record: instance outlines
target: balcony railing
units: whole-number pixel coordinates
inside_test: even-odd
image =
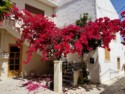
[[[10,17],[6,17],[5,19],[4,17],[3,24],[2,26],[5,27],[3,26],[8,27],[9,27],[15,30],[15,31],[19,31],[19,30],[21,27],[22,22],[21,21],[19,22],[15,21],[15,19]]]
[[[9,17],[5,17],[7,18],[4,18],[3,23],[0,27],[1,28],[5,29],[11,34],[15,37],[18,38],[20,38],[21,33],[22,35],[21,29],[22,31],[21,26],[23,24],[22,21],[18,22],[13,18]],[[25,45],[29,46],[29,44],[26,40],[24,43]],[[39,51],[36,52],[38,53],[36,54],[41,55],[41,52]]]

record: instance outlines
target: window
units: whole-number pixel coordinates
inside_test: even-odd
[[[108,61],[110,60],[110,53],[106,48],[105,50],[105,60]]]
[[[90,57],[90,64],[94,64],[94,58]]]
[[[20,49],[16,46],[12,46],[10,47],[10,51],[9,64],[9,70],[19,70],[19,69],[20,65],[19,67],[20,63]]]
[[[115,39],[112,41],[117,42],[117,37],[115,33]]]
[[[25,9],[30,12],[34,14],[43,14],[44,16],[44,11],[39,9],[27,4],[25,4]]]
[[[120,70],[120,58],[117,58],[117,69]]]

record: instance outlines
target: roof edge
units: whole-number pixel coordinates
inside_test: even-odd
[[[44,3],[52,7],[58,7],[58,3],[54,1],[50,0],[39,0],[39,1]]]

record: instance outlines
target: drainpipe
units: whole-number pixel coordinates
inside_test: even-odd
[[[97,8],[98,10],[97,2],[98,4],[97,0],[95,0],[93,1],[94,5],[93,3],[95,14],[95,19],[93,20],[97,19],[98,15],[97,17]]]
[[[53,14],[57,15],[56,14],[56,12],[57,8],[55,7],[53,7]],[[55,24],[55,17],[53,17],[53,21]]]

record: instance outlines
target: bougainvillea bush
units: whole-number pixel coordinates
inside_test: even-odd
[[[27,58],[25,62],[24,60],[24,63],[28,63],[32,57],[32,53],[39,51],[41,52],[42,59],[45,60],[49,60],[60,59],[62,55],[66,56],[67,54],[72,52],[72,53],[76,52],[80,55],[81,55],[85,52],[88,52],[94,50],[98,47],[102,47],[106,49],[110,50],[109,45],[109,44],[115,37],[116,33],[120,31],[122,36],[125,37],[125,33],[124,29],[125,25],[125,21],[123,20],[121,21],[118,19],[111,20],[107,17],[96,19],[96,20],[92,22],[92,21],[87,22],[82,26],[83,25],[78,26],[74,25],[70,25],[62,28],[55,27],[57,26],[47,17],[42,15],[37,14],[33,14],[25,10],[20,10],[16,7],[14,5],[9,13],[15,20],[15,21],[22,22],[21,27],[19,31],[21,33],[21,37],[17,42],[17,43],[19,47],[23,45],[25,40],[26,41],[29,43],[29,47],[26,53],[27,53]],[[125,15],[124,11],[122,14],[122,17],[124,17]]]
[[[27,56],[26,62],[25,60],[24,63],[28,63],[29,61],[32,57],[32,53],[35,52],[39,51],[41,52],[42,60],[49,60],[60,59],[62,55],[62,54],[66,56],[66,54],[70,53],[71,52],[70,48],[70,44],[67,42],[70,40],[66,40],[63,33],[64,33],[63,30],[58,28],[49,18],[42,15],[36,14],[32,14],[29,12],[25,10],[19,10],[17,7],[13,6],[13,10],[10,12],[13,14],[13,18],[17,21],[19,22],[22,21],[21,27],[19,31],[21,34],[21,40],[20,38],[17,42],[18,46],[22,46],[25,40],[26,41],[29,43],[29,47],[26,53],[27,53],[28,58]],[[67,38],[70,37],[69,35]],[[73,29],[74,31],[74,28]]]
[[[22,24],[21,25],[20,32],[22,33],[21,35],[21,39],[17,40],[18,46],[22,46],[25,40],[26,41],[29,43],[29,47],[27,52],[27,56],[28,56],[26,61],[23,63],[28,63],[29,61],[32,57],[32,53],[34,52],[41,51],[41,55],[43,60],[46,60],[51,59],[55,56],[53,56],[55,51],[53,48],[54,48],[54,44],[57,44],[58,40],[59,33],[56,33],[61,31],[55,26],[55,24],[46,17],[45,17],[42,15],[38,15],[38,14],[36,15],[32,14],[29,12],[25,10],[20,10],[16,7],[14,5],[12,12],[12,14],[14,14],[13,18],[14,17],[17,21],[21,21],[24,23]]]
[[[120,33],[123,39],[123,43],[125,46],[125,11],[124,11],[122,12],[121,13],[121,18],[120,29]]]
[[[97,48],[98,46],[103,47],[109,50],[110,50],[109,46],[109,42],[110,43],[112,39],[115,39],[115,35],[119,30],[119,28],[120,20],[116,19],[117,20],[111,20],[107,17],[103,18],[99,18],[98,20],[97,18],[95,22],[91,22],[91,21],[86,24],[85,27],[84,27],[79,39],[79,43],[83,46],[81,46],[81,50],[87,51],[88,52]]]

